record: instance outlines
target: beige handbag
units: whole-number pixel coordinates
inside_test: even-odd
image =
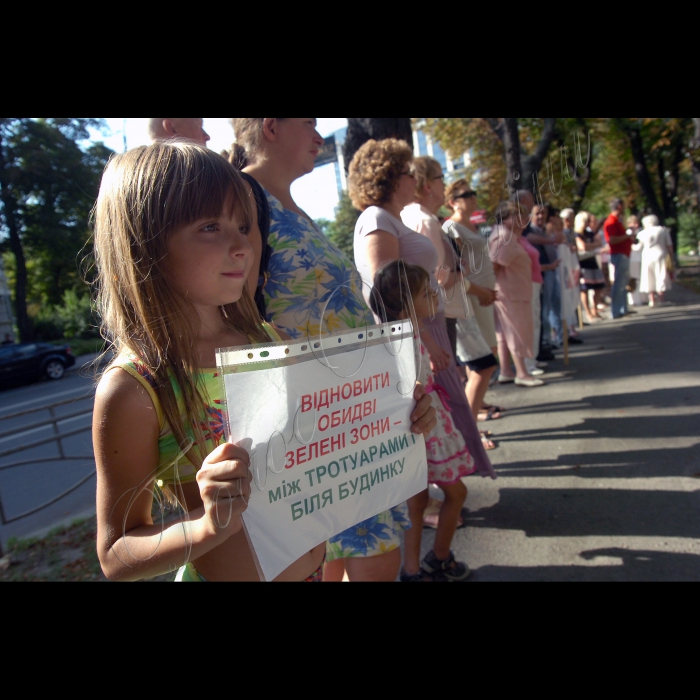
[[[445,303],[445,316],[448,318],[462,320],[469,318],[471,314],[469,311],[469,304],[465,299],[465,295],[468,292],[471,286],[470,282],[459,274],[462,279],[458,279],[452,289],[444,290],[446,296]],[[465,294],[463,294],[461,288],[463,282]]]
[[[462,273],[461,269],[457,271],[459,279],[455,281],[455,285],[449,290],[445,289],[444,292],[446,298],[442,298],[445,304],[445,314],[446,318],[463,320],[474,314],[469,311],[469,305],[466,301],[460,287],[463,283],[465,292],[469,291],[471,284],[467,278]],[[459,262],[459,247],[452,234],[445,231],[445,237],[449,241],[450,247],[456,254],[455,262]]]

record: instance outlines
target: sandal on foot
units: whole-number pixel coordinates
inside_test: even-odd
[[[483,404],[482,407],[482,411],[497,412],[502,414],[506,412],[506,409],[503,408],[498,406]]]
[[[495,443],[488,437],[482,434],[481,438],[484,448],[487,452],[495,450],[497,447]]]
[[[503,415],[494,407],[490,409],[485,409],[479,412],[478,418],[478,422],[487,422],[500,419]]]
[[[437,530],[439,523],[439,513],[433,513],[424,516],[423,523],[423,527],[427,529]],[[463,529],[467,526],[464,520],[461,516],[459,519],[457,530]]]

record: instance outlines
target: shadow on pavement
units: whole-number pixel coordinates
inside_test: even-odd
[[[639,479],[677,477],[693,477],[700,474],[700,465],[698,458],[700,443],[688,448],[673,448],[603,453],[599,452],[562,454],[555,460],[542,459],[498,464],[495,468],[498,475],[504,477],[540,477],[551,478],[576,476],[582,479],[626,479],[630,480]]]
[[[487,566],[474,571],[470,582],[497,582],[502,581],[537,582],[697,582],[700,578],[700,555],[611,548],[582,552],[581,556],[593,563],[598,558],[620,560],[619,564],[611,565],[604,564],[597,566],[573,566],[511,567]]]
[[[494,506],[470,513],[466,521],[470,527],[524,532],[529,538],[595,537],[643,537],[700,538],[700,496],[698,492],[578,488],[564,489],[502,488],[499,502]]]

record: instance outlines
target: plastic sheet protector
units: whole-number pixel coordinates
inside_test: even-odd
[[[428,487],[426,450],[423,436],[412,435],[410,415],[415,403],[413,396],[419,368],[412,324],[408,321],[375,326],[312,339],[221,350],[217,354],[218,367],[225,387],[227,440],[245,446],[251,457],[252,495],[243,518],[246,532],[257,561],[262,580],[272,581],[308,551],[353,526],[405,501]]]

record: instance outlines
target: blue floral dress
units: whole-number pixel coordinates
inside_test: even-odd
[[[361,278],[354,265],[322,232],[312,221],[284,208],[278,199],[266,191],[271,215],[269,244],[273,250],[268,267],[269,277],[264,289],[267,313],[267,319],[295,339],[310,338],[321,333],[335,332],[374,324],[374,319],[364,300]],[[401,547],[400,532],[411,528],[405,503],[357,525],[332,539],[327,546],[327,561],[348,558],[367,558],[385,554]]]
[[[362,292],[362,281],[355,267],[348,259],[323,233],[316,224],[302,216],[285,209],[275,197],[266,192],[270,204],[271,216],[269,244],[273,250],[268,269],[269,278],[264,289],[268,319],[295,339],[315,337],[322,333],[335,332],[374,324],[373,316],[366,307]]]

